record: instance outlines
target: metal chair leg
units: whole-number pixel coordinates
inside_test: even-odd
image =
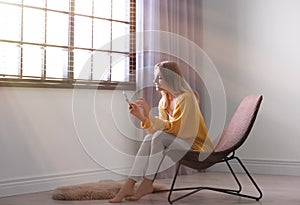
[[[178,188],[174,188],[176,183],[177,177],[181,164],[178,164],[174,178],[169,192],[168,201],[171,204],[175,203],[174,202],[182,199],[193,194],[202,190],[209,190],[223,193],[242,197],[247,198],[254,199],[258,201],[262,198],[263,194],[261,190],[242,162],[238,157],[234,156],[224,160],[225,164],[226,163],[238,186],[238,190],[212,187],[192,187]],[[231,166],[229,162],[229,161],[234,159],[237,160],[237,161],[243,169],[246,174],[258,192],[259,194],[258,196],[254,196],[241,193],[242,189],[242,185]],[[185,191],[190,190],[194,190],[190,192],[174,199],[170,199],[174,191]]]
[[[258,191],[259,195],[258,197],[251,196],[247,195],[249,196],[246,195],[246,197],[254,199],[257,201],[258,201],[262,198],[263,194],[261,190],[251,175],[245,166],[242,162],[238,157],[234,156],[234,160],[235,158],[243,169],[246,174],[256,189]]]
[[[177,201],[191,195],[201,190],[203,188],[201,187],[192,187],[178,188],[174,188],[178,174],[181,164],[179,163],[177,167],[175,175],[173,180],[172,183],[171,187],[169,191],[168,200],[169,203],[172,204],[176,201]],[[195,190],[188,193],[174,199],[171,199],[171,198],[173,191],[183,191],[186,190]]]
[[[172,182],[172,183],[169,193],[168,197],[168,201],[171,205],[173,202],[171,199],[171,196],[174,190],[174,188],[176,181],[177,177],[180,167],[180,162],[177,166],[177,167],[174,178]]]
[[[240,193],[242,190],[242,186],[237,177],[228,161],[229,160],[225,160],[225,164],[226,163],[228,167],[236,182],[238,186],[238,190],[235,191],[238,193]]]

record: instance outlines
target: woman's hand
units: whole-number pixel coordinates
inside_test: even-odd
[[[149,112],[150,112],[148,104],[144,98],[138,98],[140,99],[136,100],[136,105],[142,108],[144,112],[145,117],[149,118]]]
[[[141,111],[138,105],[133,103],[131,103],[129,109],[130,113],[140,120],[140,121],[145,122],[145,121],[147,118]]]

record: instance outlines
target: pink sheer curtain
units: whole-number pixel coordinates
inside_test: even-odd
[[[200,97],[200,107],[205,118],[210,113],[204,113],[204,111],[209,109],[203,107],[210,105],[204,100],[203,96],[207,96],[207,92],[201,78],[190,65],[195,65],[199,57],[193,50],[190,45],[181,40],[183,38],[187,39],[201,48],[202,42],[202,2],[198,0],[137,0],[138,13],[137,18],[138,23],[137,27],[142,39],[142,51],[138,56],[138,87],[142,92],[147,101],[151,107],[156,107],[160,98],[160,94],[155,91],[152,81],[153,81],[153,68],[156,63],[165,60],[171,60],[177,62],[180,66],[186,79],[192,88],[198,92]],[[158,177],[173,177],[174,168],[172,168],[159,174]],[[152,48],[160,47],[162,45],[172,51],[173,55],[168,54]],[[187,168],[183,168],[180,173],[185,174],[192,173],[194,172]],[[183,54],[188,56],[188,62],[184,62],[179,56]]]

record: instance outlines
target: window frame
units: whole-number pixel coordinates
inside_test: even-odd
[[[75,13],[75,0],[69,0],[69,11],[62,11],[46,8],[48,7],[43,8],[39,7],[24,5],[23,2],[19,4],[18,3],[2,2],[0,4],[17,6],[21,7],[23,13],[24,8],[30,8],[42,10],[47,14],[47,11],[57,12],[67,14],[69,19],[68,34],[69,41],[67,46],[46,44],[46,42],[42,43],[26,42],[21,37],[20,41],[9,40],[5,39],[0,39],[0,42],[16,44],[21,47],[20,50],[20,58],[23,59],[23,45],[28,45],[41,46],[41,48],[51,47],[65,49],[68,51],[68,63],[67,78],[52,78],[46,77],[46,62],[43,63],[44,67],[43,72],[40,77],[29,76],[27,77],[22,75],[22,59],[20,63],[19,75],[8,75],[0,73],[1,77],[0,78],[0,87],[26,87],[49,88],[85,88],[89,89],[92,88],[113,90],[114,89],[121,89],[134,90],[136,86],[136,55],[135,50],[136,42],[135,44],[136,22],[136,0],[129,0],[130,4],[130,18],[129,22],[111,19],[104,19],[112,23],[117,22],[127,24],[129,24],[129,44],[129,52],[112,51],[112,48],[104,50],[93,48],[83,48],[74,46],[74,40],[75,32],[74,21],[75,15],[91,18],[93,22],[95,18],[102,19],[105,18],[96,17],[92,15],[79,14]],[[111,81],[111,74],[112,60],[110,60],[110,65],[109,80],[88,80],[74,79],[74,49],[87,50],[91,52],[100,51],[98,52],[115,53],[129,56],[129,71],[128,75],[129,81],[124,82],[122,81]],[[23,22],[21,24],[21,33],[23,28]],[[23,21],[23,14],[21,15],[21,21]]]

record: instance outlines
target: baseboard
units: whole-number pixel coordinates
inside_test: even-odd
[[[90,182],[96,182],[102,180],[106,180],[110,179],[117,180],[121,180],[125,178],[124,176],[116,174],[108,170],[100,169],[98,170],[93,170],[80,172],[52,175],[38,177],[24,178],[9,180],[4,181],[0,181],[0,197],[10,196],[23,194],[39,192],[53,190],[60,186],[71,185]],[[124,168],[121,170],[130,169],[128,168]]]
[[[293,161],[289,161],[267,160],[260,160],[242,159],[243,164],[244,164],[249,171],[250,173],[257,174],[279,175],[300,176],[300,162]],[[208,171],[219,172],[227,172],[229,171],[225,163],[221,163],[210,168],[206,170]],[[236,161],[232,160],[230,163],[236,172],[242,172],[241,168]]]
[[[116,174],[108,170],[98,169],[100,170],[93,170],[80,172],[76,172],[63,174],[51,175],[38,177],[24,178],[2,181],[0,181],[0,197],[16,195],[39,192],[52,190],[60,186],[77,184],[89,182],[94,182],[102,180],[112,179],[117,180],[121,180],[125,178],[124,176]],[[283,175],[300,176],[300,162],[290,161],[266,160],[260,160],[242,159],[242,161],[249,171],[253,174]],[[217,164],[205,171],[212,172],[227,172],[229,171],[226,165],[223,163],[221,164]],[[233,160],[230,163],[236,172],[243,172],[238,164],[238,163]],[[121,170],[130,169],[128,168],[124,168]]]

